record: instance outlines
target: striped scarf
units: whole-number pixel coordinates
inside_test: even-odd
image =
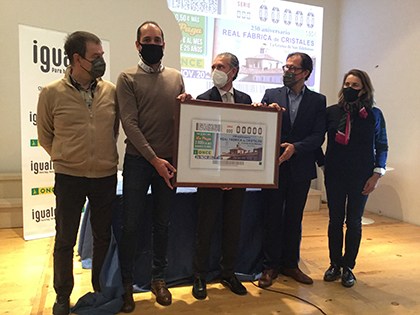
[[[353,120],[352,115],[358,113],[360,117],[365,119],[368,115],[365,107],[363,102],[358,101],[349,103],[343,100],[342,107],[344,109],[344,113],[340,120],[337,130],[335,141],[343,145],[347,145],[350,139],[351,128]]]

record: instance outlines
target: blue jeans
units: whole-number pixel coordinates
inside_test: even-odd
[[[349,176],[341,176],[326,173],[325,178],[325,183],[328,202],[329,214],[329,220],[328,233],[330,257],[331,263],[340,266],[345,266],[353,269],[355,265],[355,261],[359,250],[362,232],[362,217],[368,196],[361,193],[368,178],[352,178]],[[344,255],[343,254],[343,244],[344,240],[343,231],[343,226],[345,220],[347,229],[345,234]]]
[[[168,235],[169,215],[175,193],[175,189],[171,190],[167,185],[165,181],[158,173],[152,164],[151,164],[143,157],[134,155],[126,154],[124,160],[123,179],[123,222],[122,233],[119,248],[119,254],[123,284],[133,284],[133,276],[134,264],[138,240],[140,236],[139,226],[146,210],[146,198],[149,187],[151,184],[153,205],[152,212],[153,223],[152,230],[152,281],[157,281],[164,280],[167,267],[167,251]],[[171,163],[171,159],[167,160]]]

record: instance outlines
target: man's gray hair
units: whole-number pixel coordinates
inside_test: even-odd
[[[236,68],[237,70],[237,72],[235,76],[232,80],[233,81],[237,78],[239,71],[240,67],[239,66],[239,61],[237,57],[233,54],[228,52],[224,52],[217,55],[216,57],[225,57],[229,58],[229,66],[230,66],[232,70],[232,68]]]

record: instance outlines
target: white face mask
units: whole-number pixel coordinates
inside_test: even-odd
[[[212,76],[213,83],[217,88],[221,88],[225,86],[228,82],[229,81],[227,73],[224,72],[220,70],[215,69],[212,73],[211,78]],[[229,73],[233,70],[231,69],[228,73]]]

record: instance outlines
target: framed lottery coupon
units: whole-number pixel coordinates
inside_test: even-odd
[[[180,187],[192,187],[277,188],[278,180],[278,163],[282,113],[273,108],[263,107],[254,107],[250,105],[197,100],[192,100],[181,103],[178,99],[175,114],[175,126],[174,165],[177,170],[174,177],[174,185]]]

